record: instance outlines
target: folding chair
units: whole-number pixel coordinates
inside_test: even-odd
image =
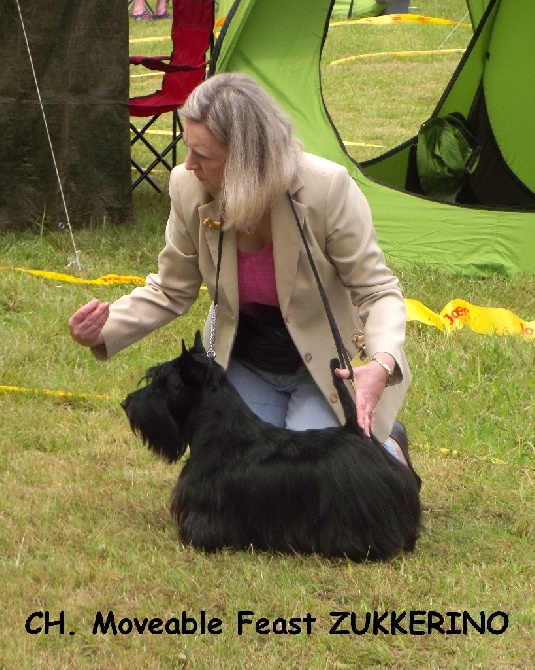
[[[160,89],[149,95],[134,97],[129,100],[129,117],[149,117],[142,127],[137,127],[131,120],[130,127],[133,134],[131,141],[131,148],[138,142],[142,143],[154,157],[148,166],[142,168],[132,156],[131,163],[138,176],[132,182],[133,190],[145,179],[159,194],[163,191],[149,175],[156,166],[161,165],[170,171],[176,163],[176,148],[183,135],[183,128],[177,110],[186,100],[191,91],[205,79],[207,62],[206,56],[212,45],[214,14],[213,0],[172,0],[173,14],[171,33],[173,48],[170,56],[141,57],[131,56],[130,63],[143,66],[148,69],[164,72]],[[147,137],[147,132],[159,117],[166,113],[172,113],[172,133],[171,140],[163,150],[158,150]],[[166,158],[171,151],[171,164]]]

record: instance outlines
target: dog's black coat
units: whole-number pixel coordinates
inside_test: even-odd
[[[353,560],[384,559],[414,548],[420,529],[421,511],[418,486],[411,471],[390,455],[376,439],[365,437],[356,421],[355,406],[343,382],[333,375],[346,417],[346,426],[318,430],[292,431],[263,422],[249,409],[229,381],[223,368],[208,356],[197,332],[194,346],[188,351],[185,346],[180,357],[152,368],[146,374],[149,384],[131,393],[122,404],[132,428],[153,451],[170,462],[180,459],[189,445],[190,451],[173,492],[171,510],[178,523],[181,541],[209,551],[225,547],[319,554],[326,556],[346,556]],[[333,370],[339,362],[331,361]]]

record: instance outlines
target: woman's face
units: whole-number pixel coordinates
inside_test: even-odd
[[[184,140],[187,150],[185,164],[186,170],[191,170],[210,194],[214,196],[220,191],[223,183],[224,169],[228,151],[226,147],[217,139],[204,123],[196,122],[185,119],[184,124]]]

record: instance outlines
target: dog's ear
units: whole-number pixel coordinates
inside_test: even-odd
[[[202,354],[206,355],[206,351],[204,347],[201,334],[198,329],[195,333],[193,346],[188,350],[185,344],[184,338],[182,340],[182,356],[188,354]]]
[[[183,381],[186,385],[192,389],[196,389],[200,390],[206,382],[212,365],[212,360],[205,353],[200,355],[198,354],[191,355],[191,350],[186,356],[182,356],[180,360],[180,374]]]
[[[196,331],[193,345],[188,351],[183,343],[182,355],[179,360],[180,371],[180,375],[183,381],[190,386],[201,387],[206,381],[213,360],[208,356],[203,345],[200,332]]]
[[[190,352],[193,354],[201,353],[206,354],[206,351],[204,347],[201,334],[199,330],[197,330],[194,337],[194,344]]]

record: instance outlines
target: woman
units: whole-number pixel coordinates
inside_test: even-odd
[[[103,360],[190,309],[203,283],[214,298],[220,224],[224,231],[220,269],[215,346],[216,357],[247,404],[266,421],[298,430],[337,425],[344,417],[332,380],[329,361],[338,355],[323,304],[295,219],[301,222],[343,342],[352,359],[363,351],[364,343],[370,359],[354,369],[357,420],[368,435],[371,431],[404,463],[408,455],[405,429],[395,418],[411,380],[403,348],[405,333],[405,303],[396,278],[392,274],[378,245],[366,199],[343,167],[304,152],[293,134],[290,120],[251,77],[241,74],[218,74],[195,88],[182,110],[187,157],[184,165],[173,168],[170,179],[171,209],[157,273],[148,276],[146,284],[111,305],[92,300],[69,319],[71,335],[78,343],[91,347],[96,359]],[[209,343],[210,317],[204,331],[205,346]],[[338,370],[339,377],[349,378],[349,370]]]

